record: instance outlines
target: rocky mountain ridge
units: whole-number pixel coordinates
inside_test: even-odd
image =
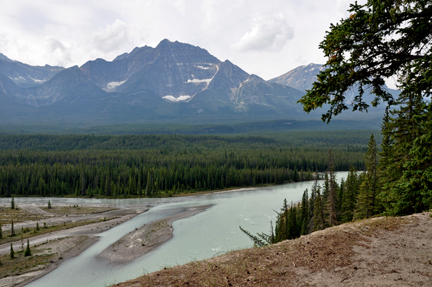
[[[301,108],[295,104],[303,93],[293,88],[267,82],[258,76],[249,74],[229,61],[222,62],[200,47],[178,42],[172,42],[165,39],[154,48],[146,46],[121,55],[111,61],[100,59],[88,62],[80,67],[76,66],[59,71],[48,80],[36,86],[26,87],[18,86],[11,73],[3,73],[5,77],[0,77],[1,97],[6,98],[14,104],[14,108],[5,107],[3,121],[15,121],[17,114],[25,118],[67,121],[113,122],[135,122],[153,120],[170,120],[182,118],[205,118],[209,120],[224,117],[232,118],[267,119],[281,118],[291,113],[295,117],[301,114]]]
[[[299,67],[277,78],[267,81],[253,74],[249,74],[228,60],[221,61],[200,47],[165,39],[155,47],[144,46],[118,56],[112,62],[101,59],[89,61],[80,67],[76,66],[68,68],[46,66],[42,67],[35,67],[11,60],[0,53],[0,123],[59,122],[110,124],[116,123],[163,122],[204,122],[208,123],[236,121],[240,122],[282,119],[319,119],[322,111],[315,111],[308,115],[297,102],[312,85],[318,72],[322,69],[322,65],[312,64]]]
[[[17,86],[25,88],[36,86],[46,82],[52,78],[56,74],[64,69],[63,67],[44,65],[46,66],[33,66],[29,65],[16,61],[14,61],[5,56],[4,54],[0,53],[0,73],[10,78]]]

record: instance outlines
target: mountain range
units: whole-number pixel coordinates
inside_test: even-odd
[[[68,68],[48,66],[32,66],[12,60],[0,53],[0,123],[93,123],[97,124],[159,122],[240,122],[279,119],[305,119],[313,117],[317,120],[322,111],[306,115],[297,101],[313,83],[322,65],[313,64],[302,66],[277,78],[267,81],[255,75],[247,73],[239,67],[227,60],[222,62],[204,49],[188,44],[170,41],[165,39],[154,48],[145,46],[119,56],[112,61],[101,59],[89,61],[80,67],[76,66]]]

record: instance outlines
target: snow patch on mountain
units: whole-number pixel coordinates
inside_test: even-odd
[[[208,85],[211,81],[214,78],[209,78],[211,79],[188,79],[187,83],[193,83],[197,84],[202,83],[206,83]]]
[[[116,82],[111,82],[107,84],[107,88],[105,89],[110,90],[115,89],[117,87],[125,83],[127,81],[125,80],[126,81]]]
[[[177,102],[186,101],[192,97],[188,95],[182,95],[176,98],[174,96],[170,95],[165,95],[167,96],[162,97],[163,99],[173,102]]]
[[[206,67],[198,65],[196,67],[200,69],[207,70],[211,69],[209,68],[211,67]]]
[[[42,80],[38,79],[35,79],[31,77],[29,78],[34,81],[36,83],[37,83],[41,84],[47,81],[47,79]]]

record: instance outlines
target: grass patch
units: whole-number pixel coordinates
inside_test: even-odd
[[[70,206],[64,206],[60,207],[54,207],[50,208],[46,207],[42,208],[43,210],[48,212],[51,213],[62,216],[63,215],[75,215],[92,214],[96,214],[115,210],[118,208],[104,207],[90,207]]]
[[[10,224],[12,220],[16,223],[23,222],[23,221],[36,220],[34,221],[40,220],[47,217],[45,217],[37,214],[33,214],[23,209],[17,208],[19,209],[12,209],[9,207],[0,207],[0,224],[4,225],[6,224]]]
[[[31,251],[34,255],[26,257],[24,255],[24,251],[16,251],[14,260],[7,256],[0,256],[0,278],[11,276],[15,276],[19,275],[35,270],[39,269],[52,261],[52,259],[56,257],[56,254],[39,254],[44,251],[40,249],[35,249]]]
[[[33,228],[15,229],[16,236],[11,236],[11,231],[3,231],[3,236],[0,240],[0,244],[8,243],[17,241],[23,239],[23,240],[29,238],[43,234],[61,230],[82,226],[103,221],[108,221],[113,219],[120,218],[116,216],[117,217],[112,217],[108,218],[104,217],[104,219],[83,221],[78,222],[66,223],[55,225],[46,225],[45,228],[43,224],[39,224],[39,230],[36,230],[36,225]]]

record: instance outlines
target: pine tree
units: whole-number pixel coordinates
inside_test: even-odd
[[[80,192],[81,196],[85,196],[86,194],[86,180],[84,172],[84,167],[82,167],[82,169],[80,177]]]
[[[309,205],[308,190],[307,188],[304,192],[302,199],[301,206],[301,215],[300,219],[301,227],[301,235],[305,235],[308,234],[308,227],[310,219],[309,214]]]
[[[14,252],[12,243],[10,243],[10,257],[11,259],[15,258],[15,252]]]
[[[31,252],[30,248],[29,239],[27,239],[27,247],[25,251],[24,256],[31,256]]]
[[[365,156],[366,160],[366,167],[367,173],[370,183],[371,208],[371,211],[374,215],[377,204],[376,198],[378,191],[378,173],[377,166],[378,168],[377,147],[376,142],[373,134],[372,133],[370,139],[368,143],[368,149]]]
[[[52,208],[50,200],[48,202],[48,209],[51,209]]]
[[[137,195],[140,197],[142,194],[141,179],[141,172],[138,173],[138,178],[137,191]]]
[[[3,237],[2,228],[1,222],[0,224],[0,239]]]
[[[314,223],[313,229],[314,231],[321,230],[325,228],[324,209],[322,202],[322,197],[320,193],[320,188],[318,188],[316,192],[315,204],[314,209],[314,215],[313,219]]]
[[[14,197],[12,197],[11,202],[11,209],[15,209],[15,204]]]
[[[16,234],[15,233],[13,219],[11,221],[11,236],[15,236]]]
[[[376,142],[372,133],[368,145],[368,149],[366,153],[365,158],[366,170],[363,176],[364,180],[360,186],[359,193],[357,199],[355,213],[354,217],[357,219],[366,218],[370,217],[376,213],[376,196],[378,192],[377,162],[377,151]]]
[[[342,222],[349,222],[353,220],[354,211],[356,206],[356,201],[359,188],[357,171],[355,167],[351,165],[347,178],[345,185],[345,191],[343,196],[342,213]]]
[[[334,167],[333,157],[331,149],[329,149],[328,162],[328,168],[327,173],[328,173],[326,186],[328,186],[327,199],[327,207],[329,218],[329,225],[332,226],[339,223],[338,220],[338,215],[339,211],[337,209],[337,187],[336,178],[335,174]]]
[[[111,196],[111,183],[110,176],[107,175],[106,177],[105,190],[105,195],[109,197]]]
[[[360,177],[362,181],[360,185],[359,192],[357,196],[356,205],[353,217],[355,219],[359,219],[368,218],[371,216],[372,204],[370,189],[371,189],[371,184],[369,178],[366,173],[362,173]]]
[[[308,225],[308,233],[312,232],[313,231],[314,221],[314,212],[315,202],[317,194],[317,190],[319,189],[318,181],[319,177],[318,171],[317,169],[316,174],[314,184],[312,185],[310,202],[309,205],[309,215],[310,221]]]
[[[432,119],[431,113],[432,109],[432,103],[426,103],[424,99],[414,95],[408,94],[403,98],[405,104],[400,109],[393,113],[395,117],[390,119],[389,125],[394,143],[392,146],[392,152],[389,160],[390,164],[387,170],[386,174],[396,179],[385,187],[385,192],[389,194],[390,204],[388,213],[398,215],[409,214],[422,211],[427,210],[431,207],[432,181],[430,176],[432,173],[432,153],[429,146],[430,146]]]
[[[344,179],[342,179],[338,189],[337,190],[337,209],[340,215],[341,214],[342,212],[342,207],[344,202],[345,194],[345,184],[346,186]],[[339,220],[340,218],[340,216],[339,215]]]

